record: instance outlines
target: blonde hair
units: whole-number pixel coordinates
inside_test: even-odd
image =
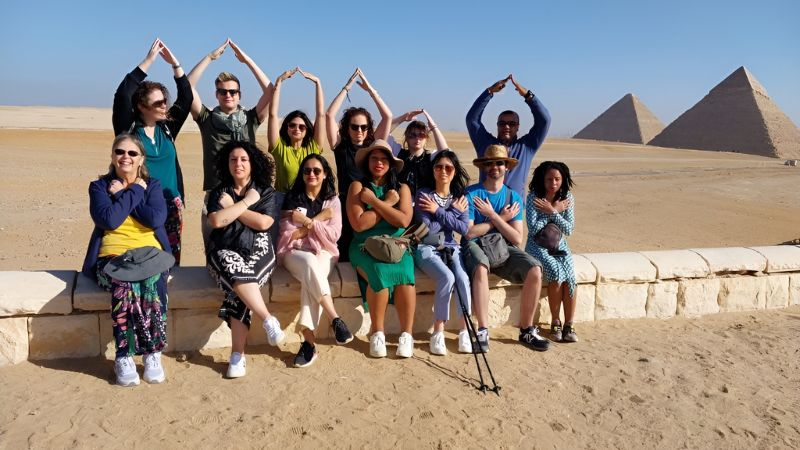
[[[235,81],[237,84],[237,88],[240,87],[240,82],[238,78],[236,76],[229,72],[221,72],[217,77],[215,80],[215,86],[218,86],[220,83],[228,81]]]
[[[146,166],[145,162],[146,156],[144,147],[138,136],[130,133],[125,132],[116,136],[111,146],[112,158],[113,160],[114,151],[121,142],[128,140],[132,142],[137,148],[140,153],[140,157],[142,158],[142,163],[139,167],[137,176],[145,181],[149,181],[150,178],[149,171]],[[109,169],[108,173],[100,175],[100,178],[111,177],[115,177],[115,168],[112,161],[109,165]]]

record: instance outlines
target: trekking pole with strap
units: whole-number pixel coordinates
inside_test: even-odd
[[[458,291],[455,282],[453,288],[450,292],[455,291],[467,328],[472,348],[472,353],[474,357],[480,381],[480,385],[476,388],[484,393],[489,389],[499,396],[500,387],[496,382],[490,367],[485,353],[479,344],[477,338],[477,331],[472,321],[468,310]],[[452,256],[453,256],[453,248],[445,247],[438,252],[443,260],[453,273],[455,272]],[[490,388],[485,382],[483,376],[479,359],[478,358],[478,351],[482,356],[483,362],[494,387]]]

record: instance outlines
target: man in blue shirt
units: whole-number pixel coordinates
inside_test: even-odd
[[[523,284],[521,292],[519,322],[520,328],[519,341],[537,350],[544,351],[549,348],[549,341],[539,336],[537,327],[532,324],[542,285],[542,269],[539,261],[519,248],[522,242],[523,226],[522,197],[502,182],[508,170],[514,169],[518,162],[515,158],[510,158],[506,148],[501,145],[491,145],[486,150],[484,157],[476,159],[472,162],[480,168],[484,181],[470,186],[465,190],[469,206],[469,230],[462,240],[462,252],[466,271],[470,275],[474,313],[477,319],[479,328],[477,334],[478,344],[484,352],[488,351],[489,342],[488,321],[489,288],[488,277],[489,272],[509,281]],[[479,238],[490,233],[499,233],[508,244],[508,258],[492,267],[486,253],[479,245]]]
[[[479,158],[483,157],[488,146],[494,144],[501,144],[508,148],[509,156],[519,161],[519,166],[514,170],[508,170],[504,183],[524,199],[528,175],[535,155],[546,137],[551,121],[549,113],[536,96],[529,90],[524,88],[510,75],[505,78],[496,82],[486,90],[477,98],[467,114],[466,123],[470,138]],[[509,80],[513,83],[517,92],[523,97],[533,116],[534,122],[533,126],[528,133],[520,138],[516,137],[519,130],[519,116],[516,112],[509,110],[501,112],[497,120],[497,136],[491,135],[482,123],[482,115],[485,109],[493,95],[503,89]],[[479,179],[482,183],[486,178],[486,174],[481,170]]]

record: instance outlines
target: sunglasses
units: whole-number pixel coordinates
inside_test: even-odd
[[[301,131],[305,131],[307,128],[305,124],[293,123],[289,123],[288,126],[288,128],[292,130],[297,129],[298,129]]]
[[[305,175],[309,175],[313,172],[314,176],[319,176],[323,171],[324,170],[318,167],[304,167],[303,170],[303,174]]]
[[[498,121],[497,124],[498,127],[502,127],[506,126],[511,127],[515,127],[519,125],[519,123],[515,121]]]
[[[240,93],[240,90],[236,89],[230,89],[216,88],[216,93],[221,96],[226,96],[226,94],[231,96],[232,97]]]
[[[408,138],[415,138],[422,139],[427,138],[427,134],[423,132],[417,132],[415,133],[411,132],[413,133],[409,133],[405,136]]]
[[[448,174],[449,174],[453,173],[455,169],[453,165],[445,164],[438,164],[434,166],[434,171],[435,171],[439,172],[444,171]]]
[[[349,126],[351,131],[356,131],[367,132],[369,126],[366,124],[361,125],[355,124],[350,124]]]
[[[161,108],[166,107],[167,103],[167,101],[166,99],[162,99],[160,100],[155,101],[148,107],[153,108]]]
[[[501,167],[506,165],[506,161],[504,160],[498,160],[494,161],[490,161],[482,163],[482,166],[488,168],[495,166]]]
[[[114,152],[115,155],[120,156],[127,154],[130,157],[139,157],[140,153],[136,151],[130,150],[119,149],[115,149]]]

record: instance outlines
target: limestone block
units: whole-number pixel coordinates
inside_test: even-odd
[[[334,302],[337,312],[347,325],[351,332],[355,335],[365,337],[368,335],[371,324],[370,316],[365,311],[360,297],[336,298]]]
[[[29,348],[28,335],[28,318],[24,317],[15,317],[11,318],[0,318],[0,367],[7,365],[20,363],[28,359]]]
[[[643,282],[654,281],[656,277],[656,268],[642,254],[634,252],[624,252],[620,253],[596,253],[583,255],[593,264],[598,273],[598,282],[604,283],[613,282]]]
[[[73,295],[73,306],[76,310],[89,311],[110,311],[111,303],[111,293],[99,287],[96,282],[79,272],[76,278],[75,289]]]
[[[520,304],[521,288],[513,286],[502,288],[490,289],[489,293],[488,318],[488,327],[495,327],[507,325],[514,326],[518,326],[519,322],[519,308]]]
[[[665,319],[670,318],[676,315],[677,307],[679,283],[675,281],[663,281],[649,284],[648,289],[648,295],[646,307],[647,317]]]
[[[595,307],[594,320],[638,318],[646,316],[646,304],[648,296],[648,284],[599,284],[596,288]]]
[[[297,304],[299,309],[301,284],[285,267],[279,266],[274,270],[269,282],[271,286],[270,302],[287,303]],[[341,292],[341,283],[339,275],[334,266],[328,276],[328,280],[331,290],[331,296],[334,298],[340,296]]]
[[[773,275],[771,276],[765,277],[766,282],[765,289],[765,298],[766,308],[783,308],[789,306],[789,275]]]
[[[64,358],[75,358],[95,356],[100,354],[100,339],[98,314],[85,314],[83,315],[57,316],[40,316],[28,318],[29,348],[29,360],[40,360]]]
[[[218,348],[231,347],[231,334],[227,324],[217,316],[218,309],[192,309],[190,310],[174,310],[170,312],[174,324],[171,342],[171,349],[175,351],[191,351],[206,348]]]
[[[72,292],[76,275],[76,271],[61,270],[28,272],[22,271],[10,271],[0,272],[0,317],[31,314],[70,314],[72,310]]]
[[[417,294],[424,293],[434,293],[437,286],[434,280],[422,271],[415,267],[415,289]]]
[[[597,270],[590,260],[583,255],[577,254],[573,254],[574,269],[576,280],[578,284],[585,283],[597,283]]]
[[[688,278],[705,278],[709,273],[709,267],[705,260],[696,253],[689,250],[668,250],[664,251],[644,251],[640,253],[646,257],[657,268],[657,279],[663,279]]]
[[[116,356],[116,349],[112,327],[112,321],[110,313],[99,313],[100,347],[102,356],[109,360],[114,360]],[[168,310],[167,319],[167,345],[162,352],[169,352],[174,350],[174,320],[172,317],[172,312]]]
[[[789,284],[789,305],[791,306],[800,304],[800,274],[793,274],[789,276],[790,281]]]
[[[677,316],[692,317],[698,317],[703,315],[719,313],[720,308],[717,300],[720,289],[720,279],[715,278],[711,279],[706,279],[684,280],[679,281],[677,312]]]
[[[175,267],[170,272],[171,278],[167,285],[169,299],[168,308],[173,309],[194,309],[219,307],[224,295],[205,267],[197,266],[193,267]],[[261,293],[268,293],[267,287],[263,287]]]
[[[762,255],[754,250],[738,247],[731,247],[729,248],[709,248],[689,249],[702,257],[708,264],[710,273],[742,272],[749,271],[756,272],[765,270],[766,266],[766,258]]]
[[[789,245],[779,245],[775,246],[748,247],[753,250],[764,256],[767,261],[767,266],[765,271],[770,273],[781,272],[800,271],[800,247]]]
[[[548,297],[546,294],[541,296],[537,305],[535,309],[534,316],[534,323],[542,326],[547,327],[551,324],[553,320],[551,312],[549,306]]]
[[[740,276],[735,277],[725,278],[720,278],[720,289],[718,298],[718,302],[720,307],[720,312],[741,311],[764,309],[766,304],[765,292],[766,288],[766,277]]]
[[[338,263],[337,268],[341,278],[341,297],[349,298],[358,297],[361,295],[356,277],[356,273],[349,261],[345,263]]]
[[[590,322],[594,320],[595,308],[596,285],[577,285],[576,296],[576,308],[573,320],[575,323],[582,322]],[[549,326],[552,322],[552,317],[549,306],[549,302],[546,290],[540,298],[539,304],[534,315],[534,323]],[[560,314],[560,320],[564,322],[563,305]]]

